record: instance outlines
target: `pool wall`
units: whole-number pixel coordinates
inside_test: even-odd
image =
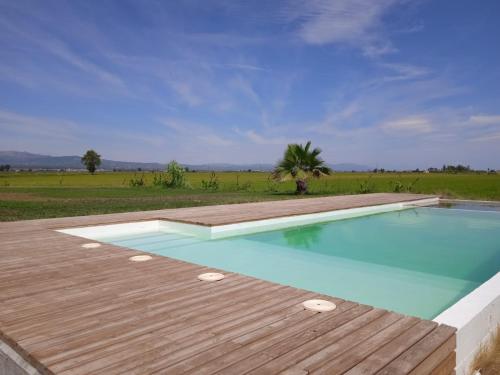
[[[457,328],[456,371],[457,375],[468,375],[473,360],[481,345],[487,344],[500,322],[500,272],[494,276],[436,317],[434,321],[440,324],[445,324]]]
[[[160,230],[194,236],[205,239],[218,239],[227,237],[287,228],[298,226],[345,219],[407,209],[413,207],[433,205],[439,203],[439,198],[430,198],[416,201],[412,201],[340,210],[275,218],[215,226],[206,226],[166,220],[154,220],[137,222],[62,229],[56,230],[63,233],[96,240],[103,238],[127,234],[131,235]]]
[[[41,375],[41,373],[36,369],[7,344],[4,341],[0,340],[0,375]]]

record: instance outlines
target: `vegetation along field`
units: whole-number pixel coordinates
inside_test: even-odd
[[[58,173],[40,172],[9,172],[0,174],[0,221],[6,221],[132,211],[245,202],[296,198],[294,181],[275,182],[269,173],[261,172],[186,172],[187,187],[173,188],[161,184],[161,178],[166,176],[151,172],[100,172],[95,174],[62,172]],[[318,196],[379,192],[404,192],[427,193],[456,198],[491,200],[500,200],[500,175],[482,173],[334,173],[332,175],[309,180],[309,192],[303,198]]]

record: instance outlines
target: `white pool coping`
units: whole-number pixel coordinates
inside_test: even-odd
[[[114,236],[139,234],[158,230],[199,237],[205,239],[218,239],[227,237],[281,229],[330,221],[340,220],[381,213],[402,210],[412,207],[433,205],[439,203],[439,198],[428,198],[419,200],[339,210],[282,217],[252,221],[216,226],[207,226],[164,220],[155,220],[126,223],[64,229],[56,230],[59,232],[95,240],[103,239]]]
[[[475,356],[481,345],[486,345],[500,323],[500,271],[498,273],[443,312],[433,319],[436,323],[443,324],[457,328],[456,371],[456,375],[468,375],[470,372],[470,367]]]
[[[10,361],[10,363],[0,363],[0,375],[3,375],[2,368],[9,370],[9,373],[13,372],[17,374],[36,375],[41,375],[41,373],[20,355],[6,343],[0,339],[0,353],[3,355],[0,355],[0,361]],[[5,375],[10,375],[6,373],[5,373]]]
[[[104,240],[108,237],[139,234],[154,231],[174,232],[206,239],[217,239],[234,236],[287,228],[318,223],[352,218],[380,213],[403,210],[413,207],[434,205],[439,203],[439,198],[430,198],[419,200],[316,213],[259,220],[218,226],[207,226],[162,220],[157,220],[65,229],[57,230],[60,232],[93,240]],[[500,272],[494,276],[436,317],[433,321],[457,328],[456,371],[458,375],[468,375],[469,367],[480,345],[486,343],[500,323]]]

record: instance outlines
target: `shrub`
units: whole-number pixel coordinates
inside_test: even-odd
[[[416,184],[419,180],[419,177],[412,182],[405,184],[400,180],[398,180],[394,182],[392,182],[393,188],[392,187],[393,192],[399,193],[402,192],[411,192],[413,191]]]
[[[190,186],[186,179],[185,174],[185,169],[180,164],[173,160],[167,166],[166,171],[170,179],[166,183],[165,187],[176,188],[189,188]]]
[[[374,186],[372,182],[371,181],[371,176],[366,180],[361,182],[359,187],[358,192],[360,194],[366,194],[374,192]]]
[[[212,171],[210,175],[210,176],[209,180],[203,180],[201,181],[201,185],[204,190],[210,190],[215,191],[219,189],[219,184],[218,180],[214,171]]]
[[[152,186],[164,187],[168,187],[168,180],[167,175],[161,172],[159,173],[154,173],[153,180],[152,184],[154,185]]]
[[[144,176],[144,172],[139,178],[134,172],[134,176],[129,180],[129,185],[132,187],[141,187],[145,185]]]

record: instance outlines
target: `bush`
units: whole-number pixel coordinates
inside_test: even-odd
[[[168,182],[169,182],[166,174],[161,172],[159,173],[154,173],[153,180],[152,184],[154,185],[152,186],[164,187],[168,187]]]
[[[419,180],[419,177],[412,182],[405,184],[400,180],[393,182],[392,183],[393,189],[392,187],[393,192],[399,193],[402,192],[411,192],[413,191],[416,184]]]
[[[139,178],[135,173],[133,177],[129,181],[129,185],[132,187],[141,187],[145,185],[144,176],[144,174],[142,174]]]
[[[374,192],[375,188],[374,189],[374,185],[371,180],[371,176],[366,180],[361,182],[359,187],[358,192],[360,194],[366,194]]]
[[[185,169],[178,163],[175,160],[168,163],[166,171],[170,179],[166,183],[165,187],[176,188],[189,188],[190,186],[186,179],[185,174]]]
[[[219,184],[218,180],[214,171],[212,171],[209,180],[203,180],[201,181],[201,185],[204,190],[210,190],[215,191],[219,189]]]

